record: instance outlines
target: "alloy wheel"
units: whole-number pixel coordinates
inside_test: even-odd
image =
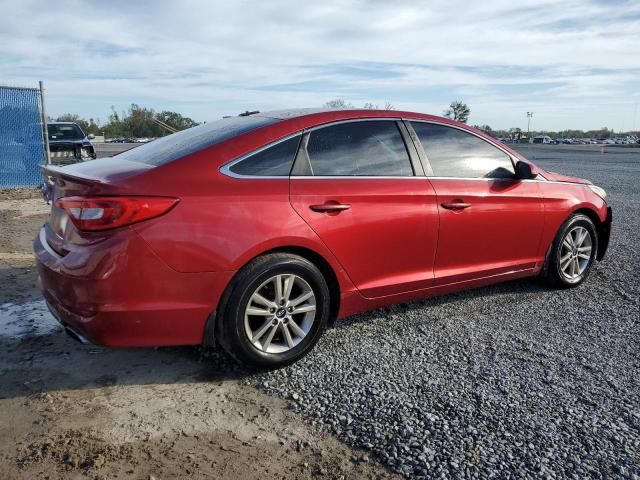
[[[316,297],[309,283],[299,276],[294,274],[279,274],[271,277],[258,286],[250,297],[245,309],[244,320],[245,333],[255,348],[267,353],[284,353],[297,346],[305,337],[313,326],[316,316]]]
[[[591,233],[583,226],[576,226],[567,232],[561,244],[561,250],[559,258],[559,266],[563,276],[570,282],[576,282],[586,270],[591,262],[592,250],[593,249]]]

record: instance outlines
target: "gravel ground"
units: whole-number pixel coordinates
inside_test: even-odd
[[[192,347],[155,349],[111,349],[79,344],[67,337],[48,311],[36,287],[32,240],[41,225],[46,221],[49,209],[35,189],[0,190],[0,376],[0,479],[55,479],[170,478],[263,479],[298,480],[318,477],[352,479],[392,479],[398,477],[373,460],[363,460],[367,453],[347,446],[328,433],[310,425],[287,407],[287,402],[246,385],[246,372],[219,354]]]
[[[549,170],[588,178],[608,191],[614,211],[614,232],[606,261],[595,266],[587,283],[570,291],[549,290],[534,280],[518,281],[355,316],[327,332],[313,353],[293,366],[252,378],[259,388],[291,400],[294,409],[353,446],[366,449],[394,471],[411,478],[640,478],[640,346],[638,341],[640,262],[636,253],[640,206],[640,152],[618,149],[601,156],[598,149],[522,146],[520,151]]]
[[[389,469],[408,478],[640,478],[640,347],[637,335],[640,324],[639,260],[635,253],[640,220],[640,150],[613,149],[601,156],[597,148],[562,146],[521,146],[523,153],[547,169],[588,178],[608,190],[614,211],[614,232],[607,259],[595,267],[587,283],[574,291],[550,291],[533,280],[519,281],[395,307],[353,317],[328,330],[314,351],[299,363],[282,370],[258,374],[235,367],[221,352],[184,349],[111,350],[76,344],[63,335],[43,306],[36,289],[30,241],[47,214],[37,207],[35,192],[0,193],[0,379],[0,478],[150,478],[243,478],[390,478]]]

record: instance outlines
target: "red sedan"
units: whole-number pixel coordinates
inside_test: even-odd
[[[408,112],[362,110],[320,111],[306,110],[254,114],[208,123],[163,138],[111,158],[46,170],[53,184],[51,215],[34,242],[42,291],[54,315],[74,338],[113,347],[206,344],[219,343],[239,361],[273,367],[291,363],[309,351],[332,320],[387,305],[538,274],[558,288],[574,287],[586,280],[594,261],[604,258],[612,222],[604,191],[586,181],[545,171],[494,139],[466,125],[438,117]]]

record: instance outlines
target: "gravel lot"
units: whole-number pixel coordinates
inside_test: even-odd
[[[640,267],[636,249],[640,219],[640,149],[612,148],[603,156],[596,147],[519,146],[527,156],[550,170],[588,178],[607,190],[614,210],[614,231],[607,259],[595,267],[585,285],[570,291],[549,291],[534,280],[518,281],[354,316],[328,331],[312,353],[297,364],[278,371],[257,374],[234,367],[220,352],[194,349],[114,350],[79,345],[63,335],[39,299],[29,250],[31,239],[46,216],[26,194],[20,203],[0,195],[0,220],[3,230],[0,251],[0,478],[114,478],[174,478],[214,476],[218,478],[388,478],[395,472],[410,478],[640,478]]]
[[[256,377],[257,386],[291,400],[295,409],[351,445],[365,448],[395,471],[409,478],[637,478],[640,474],[640,295],[640,262],[637,255],[640,203],[640,150],[614,149],[602,156],[597,149],[521,146],[521,152],[547,169],[586,178],[607,189],[614,212],[614,231],[607,260],[597,265],[585,285],[570,291],[547,290],[534,280],[519,281],[356,316],[329,331],[313,353],[295,366]]]

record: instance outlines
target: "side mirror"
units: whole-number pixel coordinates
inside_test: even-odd
[[[90,141],[91,140],[95,139],[95,135],[93,134],[88,134],[87,137]]]
[[[523,180],[535,178],[536,174],[532,174],[531,166],[527,163],[522,161],[518,161],[515,166],[516,173],[516,177],[521,180]]]

